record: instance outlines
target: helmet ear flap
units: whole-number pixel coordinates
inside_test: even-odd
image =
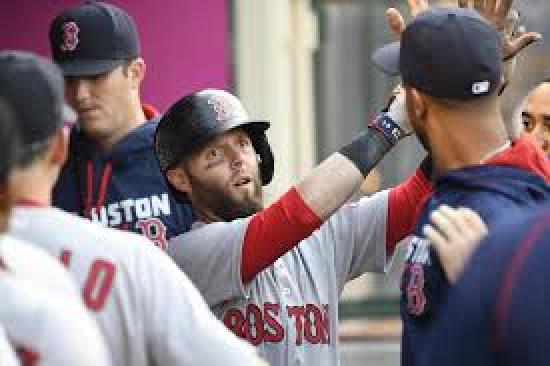
[[[265,133],[258,133],[251,136],[251,140],[254,148],[258,156],[262,185],[266,185],[270,183],[273,177],[274,171],[274,158],[273,153],[269,144]]]

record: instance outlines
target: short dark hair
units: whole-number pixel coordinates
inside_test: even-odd
[[[17,160],[17,166],[20,168],[27,168],[42,157],[43,157],[50,145],[52,138],[48,138],[44,140],[36,142],[26,146],[22,147]]]
[[[0,184],[4,184],[7,180],[12,169],[15,165],[20,154],[21,142],[17,129],[14,114],[11,107],[4,98],[0,97]]]

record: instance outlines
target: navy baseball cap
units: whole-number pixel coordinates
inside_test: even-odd
[[[134,21],[125,11],[113,5],[102,2],[89,2],[67,9],[56,17],[51,24],[49,34],[51,51],[54,60],[61,68],[65,76],[91,76],[106,73],[129,60],[139,57],[140,53],[139,39]]]
[[[23,150],[27,150],[44,142],[66,123],[76,121],[76,114],[64,102],[64,82],[59,68],[48,59],[29,53],[21,51],[0,51],[0,98],[4,99],[10,107],[17,123]]]
[[[497,31],[474,10],[456,7],[433,7],[417,16],[405,29],[400,42],[394,42],[375,51],[372,56],[373,63],[387,74],[395,76],[401,75],[403,84],[411,86],[428,95],[439,98],[464,101],[490,94],[500,86],[502,71],[502,55],[500,37]]]
[[[20,152],[20,144],[19,137],[13,113],[9,105],[4,98],[0,96],[0,182],[4,183],[8,178],[11,171],[18,161]]]

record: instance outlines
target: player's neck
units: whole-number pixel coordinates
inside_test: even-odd
[[[28,168],[30,169],[21,170],[14,173],[14,186],[15,196],[17,201],[23,201],[32,202],[37,205],[47,206],[51,205],[53,181],[49,176],[39,169]]]
[[[441,173],[469,166],[481,164],[485,159],[496,151],[505,147],[509,140],[503,121],[499,113],[494,114],[481,115],[476,118],[473,116],[470,118],[458,117],[454,120],[447,118],[446,123],[446,127],[436,130],[430,137],[430,148],[437,171]]]
[[[125,124],[119,129],[113,133],[106,137],[104,137],[95,141],[100,148],[104,151],[110,151],[114,146],[117,143],[129,134],[133,130],[138,127],[144,124],[147,120],[146,116],[138,101],[136,105],[129,109],[129,114],[125,118]]]
[[[204,210],[199,208],[194,208],[194,212],[198,220],[199,221],[207,224],[211,223],[224,221],[222,218],[216,215],[212,212],[208,210]]]

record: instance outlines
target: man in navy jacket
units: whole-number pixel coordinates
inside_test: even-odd
[[[141,57],[137,30],[131,17],[123,10],[113,5],[100,2],[89,2],[67,9],[54,19],[50,28],[50,42],[53,58],[63,71],[68,103],[78,112],[78,125],[71,130],[69,158],[54,189],[53,205],[91,219],[106,226],[134,231],[145,235],[161,248],[165,248],[168,239],[187,230],[192,222],[192,212],[188,203],[178,201],[170,192],[158,165],[153,149],[153,135],[158,122],[151,110],[142,107],[139,94],[140,85],[145,73],[145,63]]]
[[[498,93],[501,86],[502,54],[499,34],[475,10],[452,8],[433,8],[418,15],[402,34],[400,48],[392,44],[375,53],[374,61],[386,70],[401,74],[405,90],[408,114],[413,129],[432,158],[437,177],[434,183],[434,194],[423,206],[413,237],[409,243],[401,287],[401,312],[404,324],[402,343],[402,365],[418,365],[420,350],[425,346],[427,333],[441,313],[441,308],[450,286],[437,256],[431,249],[421,231],[434,209],[443,204],[453,207],[468,207],[479,213],[490,229],[498,218],[537,204],[550,198],[550,190],[546,183],[550,177],[550,172],[544,156],[529,140],[509,140],[500,112]]]
[[[546,279],[550,274],[550,251],[548,246],[550,234],[550,201],[539,207],[509,214],[495,227],[470,260],[463,274],[449,295],[444,311],[427,336],[425,349],[420,351],[420,364],[425,365],[470,365],[474,366],[496,365],[515,366],[524,365],[537,366],[548,365],[548,340],[550,336],[550,319],[547,308],[550,295]]]

